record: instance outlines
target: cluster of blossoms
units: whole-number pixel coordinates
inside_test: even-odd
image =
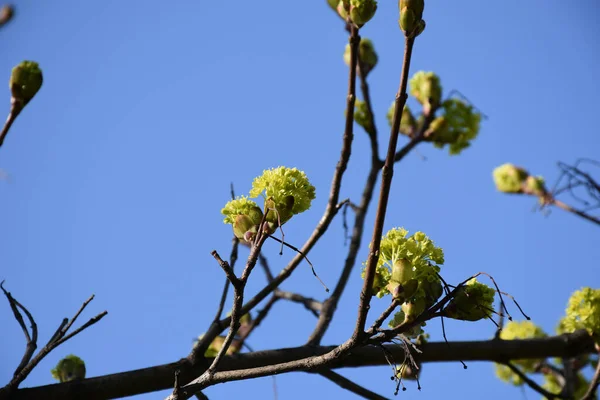
[[[235,199],[228,202],[220,212],[225,215],[224,223],[232,225],[235,236],[242,241],[249,242],[253,240],[263,219],[265,219],[264,232],[271,233],[284,224],[294,215],[301,213],[309,209],[312,201],[315,197],[315,188],[308,180],[304,172],[294,168],[287,168],[283,166],[264,171],[262,175],[254,179],[249,196],[239,196]],[[258,197],[263,196],[264,206],[262,210],[257,203],[249,199]]]
[[[411,323],[421,314],[437,302],[443,291],[441,279],[439,275],[440,267],[444,262],[443,250],[435,246],[433,241],[422,232],[417,232],[409,236],[408,231],[402,228],[393,228],[382,237],[380,248],[380,254],[376,268],[376,273],[373,285],[373,295],[381,298],[386,295],[390,295],[401,304],[401,310],[395,314],[389,325],[394,327],[404,323]],[[493,289],[472,279],[460,288],[444,310],[444,315],[449,318],[472,321],[478,320],[490,316],[495,293]],[[422,324],[403,334],[409,337],[416,337],[422,333]]]
[[[506,163],[494,169],[493,176],[497,190],[505,193],[522,194],[527,194],[537,196],[543,200],[549,194],[545,187],[544,180],[541,176],[532,176],[524,169],[509,163]]]
[[[51,370],[51,373],[54,378],[62,383],[71,381],[84,379],[86,374],[86,369],[84,361],[80,358],[76,356],[71,354],[60,360],[54,369]]]
[[[565,317],[561,319],[556,330],[558,334],[572,333],[577,330],[584,329],[592,336],[597,344],[600,343],[600,289],[593,289],[586,287],[573,293],[568,302]],[[516,322],[511,321],[505,325],[500,335],[502,340],[542,338],[547,336],[541,328],[530,321]],[[590,364],[595,368],[589,355],[585,354],[578,357],[573,363],[577,366],[574,387],[574,398],[581,398],[587,390],[589,384],[581,370]],[[561,359],[550,361],[532,359],[528,360],[512,360],[511,362],[525,374],[538,372],[538,366],[544,363],[551,363],[555,369],[560,369]],[[524,380],[505,365],[496,364],[496,375],[503,381],[517,386],[524,385]],[[552,393],[561,393],[564,383],[558,380],[556,374],[548,369],[542,369],[544,376],[543,388]]]
[[[414,136],[417,131],[422,128],[425,119],[425,115],[438,114],[432,121],[424,138],[425,141],[432,142],[435,147],[442,148],[448,145],[450,155],[457,155],[463,150],[470,146],[472,140],[476,138],[479,132],[481,119],[481,113],[477,112],[473,106],[458,98],[450,98],[442,101],[442,88],[439,77],[432,72],[419,71],[413,75],[409,82],[410,88],[410,93],[423,106],[423,113],[416,119],[407,105],[404,107],[399,132],[410,137]],[[386,114],[391,127],[394,110],[394,103]]]
[[[523,321],[519,322],[513,321],[509,321],[503,328],[500,334],[500,339],[505,340],[542,338],[547,336],[545,332],[531,321]],[[501,364],[495,364],[496,374],[502,381],[518,386],[522,385],[524,382],[521,377],[513,372],[508,366]],[[542,360],[529,359],[511,361],[525,373],[531,373],[535,371],[535,366]]]

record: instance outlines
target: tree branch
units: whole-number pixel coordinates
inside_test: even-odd
[[[590,400],[594,399],[599,385],[600,385],[600,358],[599,361],[596,367],[594,375],[591,381],[588,389],[584,395],[581,399],[582,400]]]
[[[176,368],[181,370],[180,379],[184,382],[200,374],[208,367],[209,359],[192,367],[185,358],[177,362],[153,367],[86,379],[78,382],[70,382],[15,390],[10,400],[74,400],[84,398],[88,400],[99,400],[124,397],[173,388],[173,375]],[[580,354],[595,352],[594,341],[584,329],[571,334],[537,339],[500,341],[496,340],[455,342],[450,342],[450,347],[444,342],[429,342],[420,347],[422,353],[413,355],[420,362],[453,362],[461,359],[465,361],[487,361],[502,362],[508,359],[541,359],[551,357],[574,357]],[[220,371],[231,371],[258,368],[264,366],[306,359],[310,357],[320,356],[334,350],[337,346],[303,346],[294,348],[288,348],[247,353],[224,357],[220,366]],[[334,368],[388,365],[385,355],[378,346],[366,346],[355,349],[344,358],[333,363],[329,367]],[[400,360],[404,359],[405,345],[385,345],[386,350],[396,359]],[[0,393],[0,400],[8,400],[6,393]]]
[[[347,390],[363,398],[373,400],[389,400],[385,397],[381,396],[376,393],[369,390],[359,385],[347,378],[331,370],[324,370],[317,373],[322,376],[336,384],[342,388]]]
[[[503,364],[507,366],[513,372],[521,378],[529,387],[549,400],[556,399],[570,399],[571,397],[558,394],[554,394],[548,391],[531,379],[511,362],[504,362]]]

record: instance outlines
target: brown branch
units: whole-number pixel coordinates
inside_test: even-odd
[[[600,226],[600,219],[590,215],[565,203],[559,200],[553,198],[549,200],[550,204],[554,205],[568,212],[570,212],[578,216],[596,224]]]
[[[70,382],[16,390],[10,400],[72,400],[84,398],[90,400],[117,398],[173,388],[173,374],[176,369],[180,369],[183,383],[204,372],[211,360],[193,366],[185,359],[178,362],[109,375],[85,379],[78,382]],[[571,334],[537,339],[501,341],[495,340],[456,342],[450,342],[450,347],[444,342],[430,342],[421,346],[422,353],[413,355],[420,362],[453,362],[459,359],[466,361],[488,361],[501,362],[507,359],[542,359],[550,357],[572,357],[582,354],[595,352],[594,341],[584,329]],[[220,367],[220,371],[228,371],[250,369],[323,355],[337,348],[337,346],[303,346],[299,347],[253,352],[224,357]],[[331,368],[356,367],[389,365],[379,346],[366,346],[355,349],[348,355],[329,366]],[[404,359],[405,345],[385,345],[386,351],[396,359]],[[5,400],[9,398],[5,393],[0,393],[0,400]]]
[[[22,102],[18,102],[14,97],[11,100],[11,105],[9,113],[6,121],[0,133],[0,147],[1,147],[12,125],[15,121],[18,116],[24,108]]]
[[[15,318],[23,331],[26,339],[26,348],[21,361],[13,373],[13,377],[17,377],[24,368],[31,359],[37,347],[38,330],[37,325],[30,312],[21,304],[15,299],[13,297],[11,293],[5,290],[3,286],[4,280],[0,284],[0,289],[2,290],[8,301]],[[23,311],[27,317],[30,323],[32,332],[30,335],[23,318],[19,309]]]
[[[590,400],[594,399],[599,385],[600,385],[600,359],[596,367],[595,372],[591,381],[588,389],[584,395],[581,399],[582,400]]]
[[[510,362],[504,362],[503,364],[510,368],[512,372],[519,376],[528,386],[549,400],[556,399],[571,399],[571,397],[558,394],[554,394],[548,391],[542,387],[530,378],[518,368]]]
[[[368,259],[366,265],[363,286],[361,290],[357,321],[352,337],[356,341],[363,337],[368,312],[372,295],[372,287],[377,263],[379,256],[380,243],[383,229],[393,174],[394,163],[395,155],[403,109],[406,102],[407,96],[406,92],[412,51],[415,38],[406,37],[404,55],[399,89],[396,95],[393,119],[387,154],[382,171],[382,180],[378,205],[375,220]]]
[[[32,358],[33,353],[37,345],[37,328],[30,313],[7,292],[0,283],[0,286],[7,297],[18,321],[21,326],[25,331],[28,343],[26,353],[14,374],[10,382],[4,387],[0,389],[0,399],[3,396],[10,396],[27,377],[31,372],[49,353],[60,345],[94,324],[108,314],[105,311],[92,318],[80,327],[67,335],[68,331],[81,313],[93,299],[93,295],[87,300],[82,305],[71,320],[64,319],[57,330],[45,346]],[[32,336],[30,338],[17,307],[24,311],[32,323]]]
[[[277,298],[283,299],[298,303],[304,305],[305,308],[318,318],[319,314],[323,307],[323,304],[315,299],[306,297],[299,294],[280,290],[276,290],[274,294]]]
[[[221,318],[222,312],[223,312],[228,293],[230,282],[230,280],[226,278],[218,308],[213,321],[218,323]],[[232,240],[232,249],[230,255],[230,259],[229,264],[233,272],[238,256],[239,239],[234,236]],[[234,197],[233,192],[233,187],[232,190],[232,197]]]
[[[324,370],[317,373],[336,384],[342,388],[347,390],[365,399],[376,400],[388,400],[388,399],[359,385],[347,378],[331,370]]]

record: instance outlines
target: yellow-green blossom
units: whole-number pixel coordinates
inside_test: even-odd
[[[513,321],[509,321],[503,328],[500,334],[500,338],[503,340],[528,339],[535,338],[542,338],[547,336],[542,329],[531,321],[523,321],[519,322]],[[518,386],[522,385],[524,381],[508,367],[502,364],[495,364],[496,375],[505,382]],[[534,359],[524,359],[520,360],[512,360],[511,362],[521,369],[525,373],[531,373],[535,371],[535,366],[542,360]]]
[[[600,344],[600,289],[593,289],[589,287],[585,287],[580,290],[573,293],[568,302],[566,310],[566,316],[562,318],[557,329],[559,334],[566,333],[571,333],[576,330],[583,329],[587,330],[589,334],[593,337],[596,342]]]
[[[54,379],[59,380],[61,383],[76,380],[84,379],[86,374],[86,369],[84,361],[80,358],[76,356],[71,354],[60,360],[54,369],[51,370],[51,373]]]
[[[459,289],[454,297],[449,303],[444,310],[445,316],[454,319],[470,321],[477,321],[484,318],[490,317],[493,311],[493,304],[495,293],[493,289],[483,283],[477,282],[476,278],[472,278],[464,285]]]

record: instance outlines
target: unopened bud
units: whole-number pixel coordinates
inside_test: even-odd
[[[39,67],[38,63],[30,61],[23,61],[12,69],[12,73],[9,82],[9,87],[11,91],[13,99],[23,105],[25,105],[32,99],[42,86],[43,80],[42,72]]]

